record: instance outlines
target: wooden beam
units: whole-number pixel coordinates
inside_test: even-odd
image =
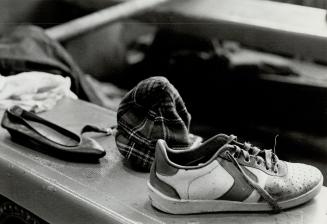
[[[91,14],[71,21],[48,29],[46,32],[50,37],[59,41],[67,40],[102,27],[104,26],[135,15],[143,12],[157,6],[160,4],[170,1],[168,0],[135,0],[131,1],[128,1],[96,12]]]
[[[306,86],[316,88],[323,90],[327,90],[327,66],[320,65],[313,63],[296,60],[289,59],[278,55],[269,53],[265,53],[243,48],[230,56],[231,63],[235,65],[254,64],[259,64],[260,62],[267,63],[272,65],[281,66],[285,66],[290,68],[300,76],[289,76],[271,75],[263,74],[259,75],[258,79],[269,81],[281,83],[302,86]]]
[[[136,18],[141,21],[154,24],[161,27],[204,36],[237,41],[251,48],[258,48],[265,51],[297,57],[327,63],[327,29],[326,14],[325,10],[314,8],[278,2],[258,0],[245,0],[241,1],[237,0],[183,0],[173,1],[161,7],[155,7],[170,0],[134,0],[132,1],[125,1],[115,6],[110,7],[61,25],[48,29],[47,32],[49,36],[60,41],[66,40],[109,24],[132,16],[141,15]]]
[[[161,27],[204,36],[237,41],[251,48],[258,48],[266,51],[289,55],[312,60],[327,62],[327,34],[326,11],[321,9],[283,3],[270,1],[256,0],[245,0],[241,1],[237,0],[180,0],[169,3],[165,6],[150,12],[138,18],[142,21],[156,24]]]

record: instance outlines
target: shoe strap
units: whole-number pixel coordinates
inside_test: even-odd
[[[81,131],[81,134],[88,132],[92,132],[103,133],[109,136],[110,135],[115,135],[116,133],[116,126],[112,126],[108,128],[99,127],[92,125],[87,125],[83,127]]]
[[[277,202],[267,191],[262,188],[247,175],[236,160],[231,154],[228,150],[226,153],[227,154],[229,158],[240,172],[241,172],[244,177],[244,178],[249,185],[257,191],[260,195],[272,208],[274,212],[278,213],[282,211],[281,207],[279,206]]]

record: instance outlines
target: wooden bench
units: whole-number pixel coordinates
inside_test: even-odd
[[[324,224],[327,220],[327,189],[324,187],[319,195],[308,203],[297,208],[291,209],[279,214],[257,213],[225,213],[190,215],[172,215],[163,213],[153,208],[149,202],[146,184],[149,174],[133,171],[124,161],[116,148],[113,136],[93,135],[107,150],[107,155],[101,159],[99,164],[76,163],[64,161],[16,144],[11,141],[8,132],[1,128],[0,133],[0,194],[28,210],[47,222],[64,224],[99,223],[152,223],[249,223],[319,223]],[[75,101],[66,99],[59,103],[52,111],[46,112],[42,116],[67,128],[78,133],[85,124],[93,124],[103,126],[110,126],[115,124],[115,113],[82,101]]]

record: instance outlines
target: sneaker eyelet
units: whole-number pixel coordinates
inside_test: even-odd
[[[230,155],[235,158],[235,155],[234,157],[235,153],[232,153],[228,151],[225,151],[225,155],[228,156]]]
[[[250,163],[251,159],[250,161],[250,157],[249,159],[244,159],[245,164],[246,163]]]

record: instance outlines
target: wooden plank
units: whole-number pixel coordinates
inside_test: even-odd
[[[325,18],[326,14],[325,10],[303,6],[277,2],[257,0],[247,0],[243,1],[233,0],[186,0],[172,1],[159,7],[163,3],[168,2],[168,0],[134,0],[124,2],[112,7],[106,8],[64,24],[53,27],[46,31],[49,36],[60,41],[66,40],[97,29],[114,22],[134,16],[138,20],[156,25],[161,27],[208,37],[213,37],[221,39],[237,41],[250,48],[257,48],[269,52],[293,56],[321,62],[327,63],[327,23]]]
[[[47,32],[49,36],[60,41],[72,38],[122,19],[138,15],[136,18],[141,21],[153,24],[161,27],[208,37],[237,41],[248,47],[261,49],[265,51],[270,52],[289,55],[316,61],[327,63],[327,29],[326,14],[325,10],[320,9],[278,2],[257,0],[246,0],[242,1],[234,0],[185,0],[173,1],[160,7],[155,7],[169,0],[134,0],[132,1],[125,1],[115,6],[110,7],[61,25],[48,29]]]
[[[275,54],[261,52],[243,48],[237,52],[230,55],[231,63],[235,65],[256,64],[261,63],[261,62],[277,66],[286,66],[290,68],[300,76],[286,76],[267,74],[260,74],[258,78],[264,80],[294,85],[305,86],[316,88],[323,90],[327,90],[327,66],[320,65],[308,62],[301,61],[299,60],[286,58]]]
[[[251,48],[259,48],[269,52],[280,53],[323,62],[327,62],[327,24],[325,18],[326,12],[322,9],[308,7],[277,2],[257,0],[245,0],[241,1],[237,0],[178,0],[158,9],[152,11],[138,18],[142,21],[152,23],[164,28],[174,29],[180,31],[204,36],[237,41]]]
[[[145,11],[158,5],[166,2],[170,0],[133,0],[110,7],[101,10],[80,18],[71,21],[48,29],[46,32],[50,37],[59,41],[67,40],[102,27],[118,21],[119,20],[127,18]]]

